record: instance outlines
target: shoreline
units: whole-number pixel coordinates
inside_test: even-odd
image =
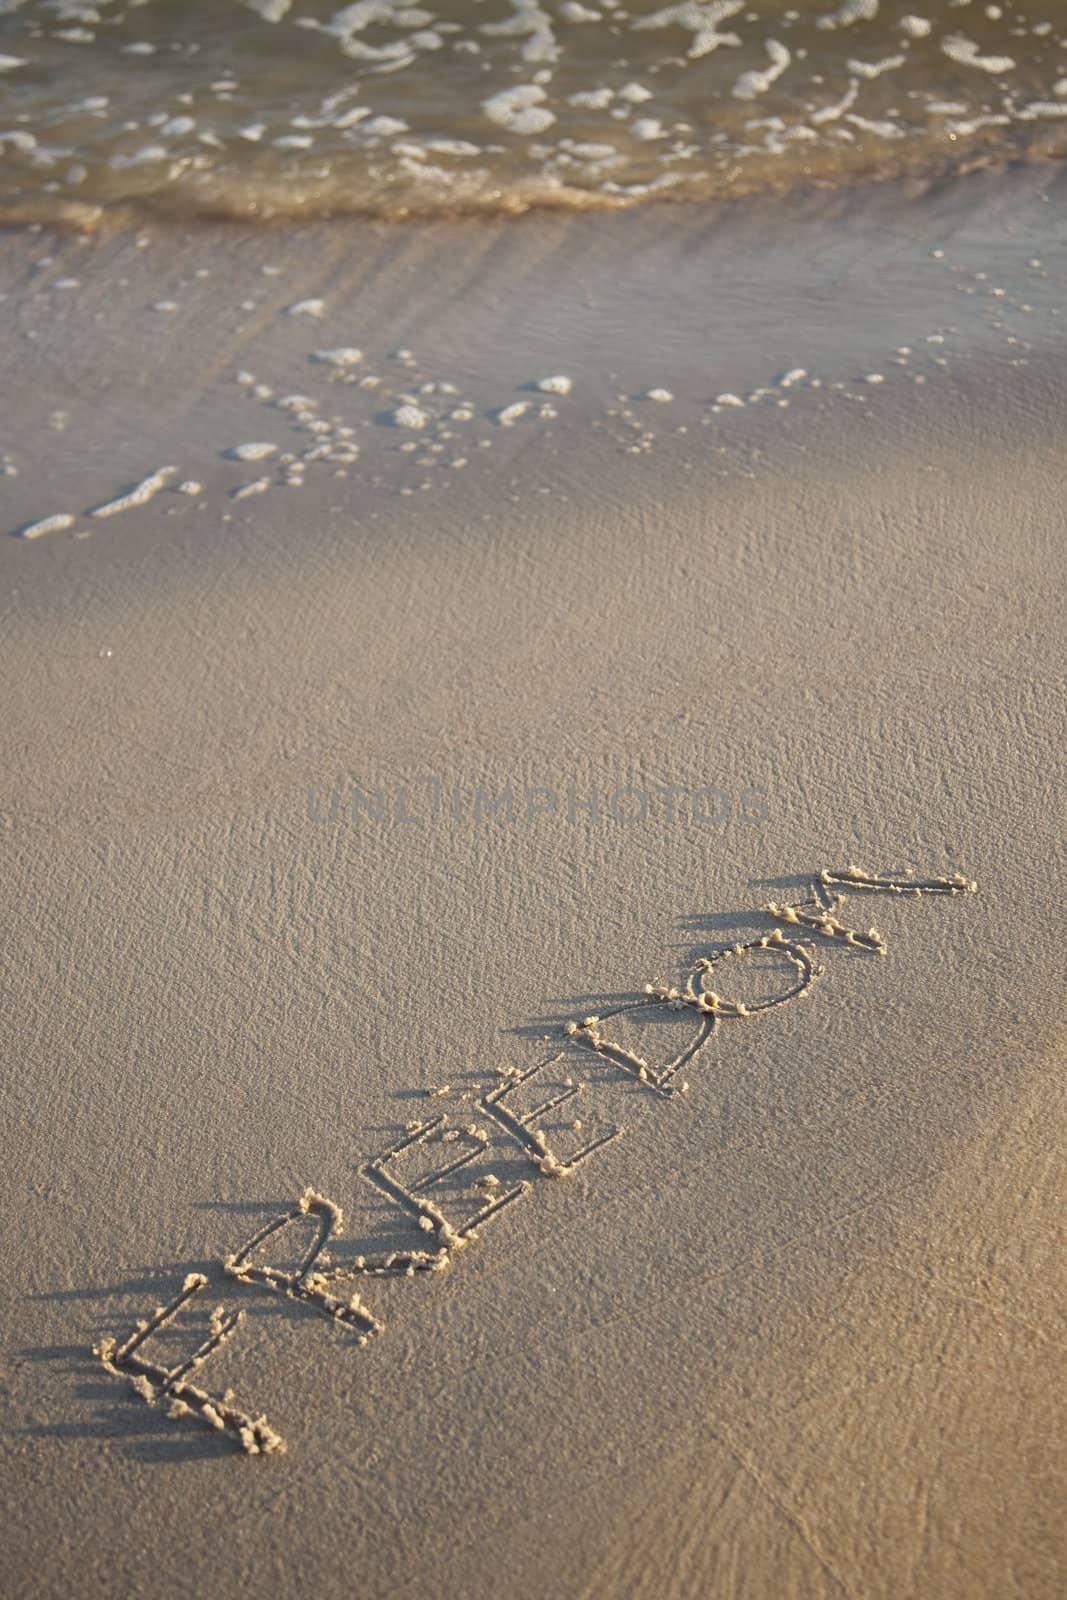
[[[169,212],[148,206],[94,206],[75,200],[63,202],[64,210],[51,215],[0,207],[0,233],[30,231],[87,237],[109,237],[151,229],[182,231],[228,227],[281,231],[334,224],[394,227],[461,226],[479,222],[496,225],[549,216],[575,217],[626,214],[696,208],[705,211],[767,203],[810,202],[823,196],[840,195],[862,201],[868,191],[888,187],[909,189],[919,196],[982,174],[1001,180],[1034,169],[1062,166],[1067,157],[1062,150],[976,151],[962,158],[947,155],[937,162],[923,161],[907,167],[845,171],[817,178],[794,172],[779,183],[754,180],[752,186],[705,193],[663,191],[630,197],[579,189],[560,191],[556,199],[547,193],[534,198],[518,196],[506,207],[495,200],[457,200],[448,207],[342,207],[326,211],[313,207],[264,215],[246,215],[233,209],[197,209]]]

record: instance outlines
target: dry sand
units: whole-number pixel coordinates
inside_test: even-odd
[[[75,239],[13,232],[0,241],[0,338],[10,405],[0,483],[8,531],[69,514],[69,528],[0,541],[4,884],[3,1570],[10,1596],[395,1595],[1048,1598],[1064,1592],[1063,976],[1063,436],[1067,241],[1058,168],[922,192],[897,189],[728,210],[393,230],[356,225]],[[681,975],[700,952],[772,931],[764,903],[802,896],[814,871],[855,860],[880,872],[966,873],[977,896],[848,896],[842,919],[885,936],[884,957],[824,940],[812,996],[749,1018],[723,1017],[673,1100],[585,1055],[581,1139],[624,1130],[564,1182],[549,1181],[469,1098],[556,1052],[560,1027]],[[438,1247],[359,1172],[413,1122],[442,1114],[487,1129],[502,1182],[530,1184],[443,1273],[361,1285],[384,1330],[364,1346],[308,1303],[226,1278],[221,1261],[310,1186],[343,1207],[348,1252]],[[271,1422],[287,1453],[249,1459],[228,1435],[146,1405],[90,1355],[108,1333],[124,1339],[194,1271],[244,1323],[197,1380]],[[751,999],[775,986],[736,965],[721,992]],[[90,516],[165,467],[176,469],[114,517]],[[350,807],[353,785],[381,793],[381,820]],[[318,437],[333,450],[282,482]]]

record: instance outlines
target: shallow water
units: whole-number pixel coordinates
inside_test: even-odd
[[[1018,156],[1060,156],[1067,147],[1067,14],[1061,0],[990,4],[967,0],[829,0],[789,5],[783,0],[695,0],[663,7],[652,0],[429,0],[425,7],[370,0],[340,7],[326,0],[0,0],[0,220],[64,220],[90,226],[113,215],[222,215],[251,220],[346,213],[397,216],[470,210],[521,211],[534,205],[619,206],[654,197],[701,198],[951,169]]]

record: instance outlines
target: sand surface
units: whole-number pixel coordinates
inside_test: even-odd
[[[69,529],[0,541],[4,897],[2,1465],[5,1593],[22,1597],[274,1593],[548,1597],[1051,1597],[1063,1593],[1064,1188],[1063,645],[1064,189],[1055,167],[921,193],[897,189],[747,208],[402,229],[353,225],[76,239],[15,232],[0,239],[0,339],[10,405],[1,463],[5,532],[69,514]],[[476,1096],[564,1048],[584,1084],[581,1138],[622,1130],[563,1182],[546,1177],[498,1127],[481,1169],[528,1186],[442,1274],[365,1282],[361,1293],[385,1328],[364,1346],[309,1305],[226,1277],[221,1261],[310,1186],[345,1209],[336,1262],[428,1240],[360,1171],[418,1120],[489,1127]],[[847,896],[840,916],[885,938],[884,957],[823,939],[811,996],[748,1018],[723,1016],[671,1100],[560,1036],[560,1027],[681,978],[699,954],[772,931],[765,902],[803,898],[813,873],[854,861],[881,873],[966,874],[975,896]],[[191,1271],[245,1321],[200,1377],[285,1436],[286,1454],[249,1458],[225,1435],[144,1404],[90,1354],[175,1294]],[[743,957],[721,991],[753,1002],[786,981]],[[658,1066],[694,1031],[688,1017],[647,1028],[641,1050]],[[102,519],[89,515],[166,466],[176,469],[143,504]],[[294,486],[280,481],[333,415],[329,449]],[[278,450],[253,462],[226,453],[255,442]],[[567,396],[529,387],[552,375],[573,380]],[[395,426],[404,404],[425,410],[422,428]],[[357,347],[352,369],[312,354]]]

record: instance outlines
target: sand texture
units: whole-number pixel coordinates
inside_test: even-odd
[[[778,1600],[1050,1600],[1064,1592],[1064,794],[1063,452],[1067,239],[1056,167],[948,185],[728,208],[403,228],[351,223],[277,231],[224,226],[95,237],[0,236],[0,336],[10,407],[0,447],[3,938],[3,1590],[13,1597],[343,1595]]]

